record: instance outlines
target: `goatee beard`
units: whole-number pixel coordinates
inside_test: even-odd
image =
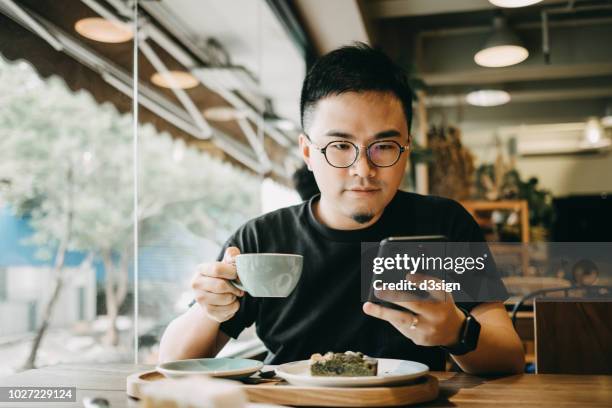
[[[370,213],[358,213],[352,215],[351,218],[355,221],[360,224],[365,224],[372,220],[374,218],[374,214]]]

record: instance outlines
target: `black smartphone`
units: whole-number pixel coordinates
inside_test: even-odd
[[[427,248],[418,244],[422,243],[439,242],[448,242],[447,236],[441,235],[420,235],[418,236],[396,236],[386,238],[380,242],[377,257],[382,258],[392,258],[404,248],[403,243],[418,243],[414,249],[418,252],[412,256],[427,255]],[[405,311],[406,309],[394,303],[386,301],[377,297],[373,285],[377,275],[372,274],[372,280],[370,283],[368,295],[368,301],[382,306],[401,311]],[[417,299],[426,300],[430,296],[428,292],[420,289],[415,289],[410,291],[410,295]],[[405,270],[399,273],[405,276]]]

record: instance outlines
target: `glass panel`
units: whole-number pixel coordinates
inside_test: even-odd
[[[3,267],[0,267],[0,301],[5,301],[7,298],[7,268]]]
[[[77,31],[84,18],[98,18],[97,23],[106,21],[83,2],[72,2],[69,8],[56,1],[20,1],[13,6],[4,1],[0,8],[0,169],[0,340],[0,375],[31,367],[73,362],[131,362],[133,358],[133,306],[130,275],[133,236],[131,228],[133,194],[132,159],[132,118],[130,101],[117,84],[120,77],[129,94],[132,50],[131,32],[120,42],[112,43],[86,38],[93,31]]]
[[[297,123],[300,87],[304,72],[304,61],[265,0],[226,2],[193,0],[141,2],[150,17],[147,28],[147,37],[140,46],[139,73],[141,84],[149,87],[157,96],[156,101],[172,109],[173,114],[160,118],[155,127],[145,125],[140,133],[139,222],[139,358],[141,362],[157,363],[161,335],[172,320],[186,311],[194,297],[190,284],[198,264],[215,261],[228,237],[245,222],[267,211],[299,202],[297,194],[290,189],[292,172],[298,165],[296,126],[285,120],[285,131],[278,129],[283,117]],[[233,355],[248,350],[263,350],[252,327],[243,333],[238,342],[231,341],[221,355]],[[165,71],[174,73],[175,84],[159,82],[154,78],[164,78]],[[140,115],[161,114],[142,103]]]

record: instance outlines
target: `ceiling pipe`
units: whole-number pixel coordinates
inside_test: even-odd
[[[161,74],[166,76],[170,83],[170,88],[171,90],[197,125],[200,128],[205,139],[211,138],[212,132],[211,128],[186,92],[177,85],[171,75],[168,75],[168,69],[162,61],[146,41],[146,37],[139,39],[139,46],[142,52],[157,71]]]
[[[112,21],[116,23],[124,24],[129,21],[129,18],[125,18],[121,19],[117,17],[114,13],[110,11],[95,0],[80,0],[84,4],[99,15],[107,20]]]
[[[419,31],[417,35],[427,38],[430,37],[441,37],[459,35],[464,35],[484,33],[490,32],[491,25],[477,25],[464,27],[435,29]],[[607,25],[612,23],[612,17],[596,17],[594,18],[578,18],[566,19],[559,21],[549,20],[548,24],[550,28],[602,25]],[[612,10],[612,5],[602,5],[598,6],[585,6],[575,7],[571,10],[563,8],[548,9],[544,10],[549,16],[552,15],[573,13],[581,11],[599,11]],[[542,24],[541,20],[538,22],[532,22],[516,23],[512,27],[516,30],[541,28]]]
[[[46,29],[34,18],[26,12],[18,5],[11,0],[0,0],[0,9],[4,10],[6,14],[14,20],[23,25],[31,31],[38,35],[56,50],[60,53],[63,49],[61,42]]]
[[[154,113],[183,131],[199,139],[205,139],[201,134],[201,130],[199,128],[186,118],[176,114],[176,113],[166,109],[145,95],[141,94],[139,96],[139,102],[147,109]],[[102,72],[102,76],[103,80],[113,87],[127,96],[131,97],[132,89],[132,84],[123,82],[122,80],[107,72]]]
[[[238,118],[237,123],[251,146],[254,152],[256,153],[261,165],[265,170],[262,172],[264,173],[268,172],[271,168],[271,161],[268,156],[264,148],[261,138],[259,138],[251,126],[248,120],[243,118]]]

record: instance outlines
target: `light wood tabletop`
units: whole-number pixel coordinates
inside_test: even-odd
[[[486,378],[459,373],[445,372],[432,372],[440,380],[440,395],[436,400],[421,406],[432,407],[533,407],[551,406],[558,407],[612,407],[612,376],[568,375],[534,375],[530,374],[491,378]],[[126,379],[132,373],[154,369],[152,365],[112,364],[66,364],[32,370],[0,378],[0,386],[72,386],[77,388],[77,403],[26,403],[12,404],[0,403],[0,407],[82,407],[83,397],[105,397],[111,404],[111,408],[138,407],[138,402],[127,397],[125,393]]]

